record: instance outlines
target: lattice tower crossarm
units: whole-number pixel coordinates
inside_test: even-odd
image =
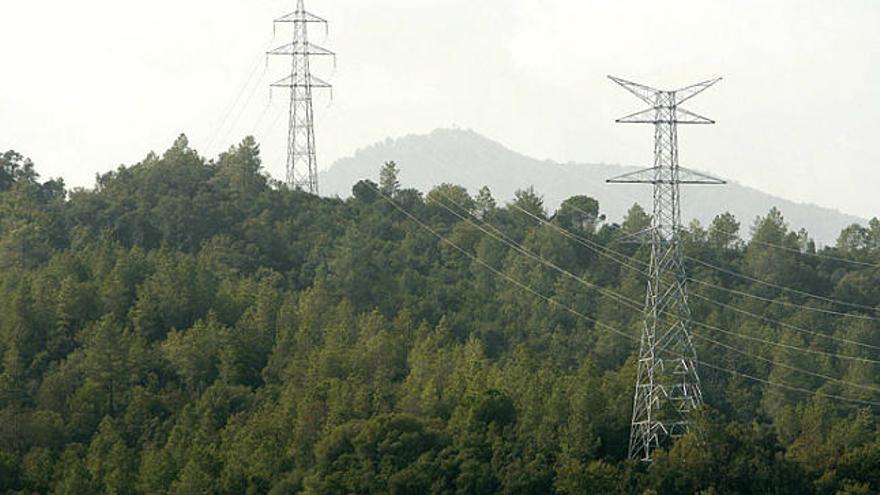
[[[615,82],[649,104],[651,108],[617,119],[617,123],[644,123],[654,125],[654,163],[652,167],[610,179],[608,183],[628,183],[651,184],[653,188],[653,212],[650,233],[651,254],[635,387],[628,456],[650,463],[654,450],[689,432],[691,413],[703,403],[699,373],[696,366],[697,356],[690,334],[691,313],[689,307],[681,235],[682,229],[680,184],[724,184],[724,181],[679,166],[678,139],[678,124],[713,124],[712,120],[683,109],[679,105],[716,83],[720,78],[672,91],[665,91],[609,76]]]
[[[292,24],[292,43],[270,50],[266,55],[277,55],[291,57],[291,74],[270,86],[289,89],[288,128],[286,170],[286,182],[289,187],[304,190],[318,195],[318,169],[314,127],[313,89],[332,89],[331,85],[311,74],[311,56],[330,56],[335,58],[335,54],[329,50],[309,42],[308,37],[310,24],[318,23],[327,26],[327,21],[306,11],[304,7],[304,0],[298,0],[296,11],[275,20],[273,25],[284,24]]]

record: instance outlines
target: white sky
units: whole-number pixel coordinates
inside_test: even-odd
[[[562,161],[649,164],[652,134],[648,127],[615,125],[612,119],[642,108],[642,104],[606,79],[606,73],[670,89],[721,74],[726,80],[689,103],[688,108],[718,120],[718,126],[682,129],[682,163],[794,200],[813,202],[863,216],[880,215],[880,96],[880,1],[874,0],[307,0],[307,9],[331,21],[329,38],[315,32],[312,41],[339,52],[338,67],[319,63],[313,72],[335,84],[334,100],[324,97],[316,100],[318,146],[322,167],[380,139],[455,125],[473,129],[528,155]],[[7,1],[0,3],[0,56],[4,69],[0,82],[0,149],[14,149],[34,159],[43,177],[63,176],[70,186],[92,186],[95,174],[138,161],[150,150],[165,151],[179,132],[185,132],[195,148],[210,157],[251,132],[262,142],[267,169],[277,177],[283,176],[284,94],[276,92],[270,107],[268,83],[284,76],[284,61],[266,63],[262,54],[271,43],[272,19],[294,9],[295,0]],[[286,43],[281,29],[274,44]]]

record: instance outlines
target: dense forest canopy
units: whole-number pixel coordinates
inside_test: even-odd
[[[605,223],[600,204],[585,195],[568,199],[556,212],[545,211],[539,192],[524,188],[512,203],[500,206],[487,188],[473,194],[452,184],[425,193],[399,187],[396,166],[377,164],[378,182],[360,181],[348,200],[314,197],[273,183],[262,171],[258,146],[250,137],[212,161],[200,156],[182,136],[168,151],[98,177],[94,189],[67,191],[61,181],[42,182],[31,162],[13,151],[0,156],[0,493],[247,494],[360,494],[873,493],[880,491],[880,379],[880,221],[847,227],[836,246],[817,251],[806,232],[791,232],[775,209],[750,224],[751,242],[740,241],[745,221],[721,212],[710,226],[691,225],[686,236],[695,337],[707,405],[695,419],[697,427],[646,465],[625,460],[641,312],[629,302],[643,300],[645,285],[639,267],[648,260],[648,249],[627,240],[650,224],[649,213],[635,205],[621,225]]]

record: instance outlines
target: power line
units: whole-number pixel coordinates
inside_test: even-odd
[[[461,247],[432,228],[401,206],[375,186],[370,185],[371,189],[408,218],[440,240],[485,268],[495,275],[500,277],[515,286],[537,297],[554,306],[567,311],[597,326],[603,327],[613,333],[635,342],[636,338],[629,334],[586,315],[543,294],[507,274],[502,272],[472,253]],[[880,402],[868,401],[824,393],[816,390],[811,390],[761,378],[701,361],[700,364],[719,371],[769,385],[803,393],[805,394],[860,404],[880,407]],[[660,352],[669,352],[664,349]]]
[[[747,311],[729,304],[724,303],[698,293],[693,293],[692,295],[711,304],[760,320],[786,328],[794,331],[824,338],[875,350],[880,350],[880,346],[873,345],[816,331],[807,329],[778,320],[773,319],[759,314]]]
[[[246,80],[244,85],[242,85],[237,95],[230,105],[223,111],[223,116],[210,135],[208,142],[208,147],[212,148],[216,140],[221,129],[225,126],[226,122],[234,109],[235,109],[245,91],[249,86],[254,74],[255,74],[259,68],[259,59],[253,68],[253,69]]]
[[[754,313],[716,300],[699,293],[692,292],[691,295],[705,301],[766,322],[773,323],[792,330],[845,343],[873,349],[880,350],[880,346],[876,346],[862,342],[826,334],[804,328]],[[550,222],[531,215],[544,223],[562,231],[566,232],[569,237],[579,242],[588,240],[588,244],[582,244],[591,249],[596,249],[593,245],[598,243],[591,242],[587,239],[564,229]],[[843,359],[848,359],[863,360],[862,358],[840,355],[836,355]],[[709,283],[689,277],[688,280],[699,284],[707,284]],[[709,284],[712,287],[722,290],[730,291],[733,289],[729,289],[713,284]],[[632,257],[626,257],[632,261],[644,264],[642,261]],[[735,290],[737,294],[748,296],[753,295]],[[599,245],[602,248],[621,255],[626,256],[618,252],[611,250],[603,246]],[[759,298],[767,302],[774,302],[775,300],[764,298]],[[761,342],[768,343],[774,346],[773,342],[760,340]],[[803,309],[816,309],[818,308],[803,307]],[[874,362],[872,359],[867,362]]]
[[[827,254],[814,253],[782,245],[759,240],[752,238],[749,242],[802,255],[823,259],[827,259],[855,265],[876,268],[880,268],[880,264],[868,262],[864,262]],[[730,235],[737,235],[739,234],[723,232],[719,229],[720,232]]]
[[[250,134],[255,135],[259,129],[260,126],[265,118],[268,114],[271,108],[271,104],[267,103],[257,119],[251,128]]]
[[[805,251],[780,244],[770,242],[752,238],[747,241],[751,244],[756,244],[797,254],[812,257],[819,259],[825,259],[863,267],[880,268],[880,263],[866,262],[834,255]],[[730,236],[735,237],[739,240],[743,240],[738,232],[731,232],[715,227],[710,227],[721,233]],[[630,195],[618,194],[618,197],[624,198],[638,203],[638,199]]]
[[[872,311],[877,311],[877,308],[861,304],[853,303],[823,296],[800,290],[765,281],[742,273],[727,269],[699,259],[687,255],[686,258],[703,266],[723,273],[765,286],[796,294],[834,304],[844,305],[858,309],[862,309]]]
[[[557,230],[562,234],[580,244],[603,256],[623,265],[641,275],[647,278],[648,274],[644,270],[628,264],[626,260],[638,263],[647,268],[647,263],[636,258],[625,255],[589,239],[581,237],[554,224],[517,205],[516,203],[511,202],[506,205],[515,209],[531,217],[537,221]],[[439,166],[445,165],[429,155],[424,155],[435,164]],[[463,206],[453,201],[460,209],[465,210]],[[582,213],[588,214],[582,210],[573,206],[577,210]],[[614,255],[620,256],[623,260],[617,259]],[[451,199],[447,195],[447,199]]]
[[[844,355],[834,352],[827,351],[819,349],[812,349],[776,342],[759,337],[755,337],[698,321],[694,321],[693,324],[700,327],[719,332],[738,338],[776,347],[809,354],[821,355],[827,357],[873,364],[880,364],[880,361],[868,358]]]
[[[242,117],[247,108],[249,108],[259,86],[265,75],[265,70],[262,75],[257,79],[255,84],[251,88],[247,95],[247,96],[242,105],[238,107],[238,110],[235,114],[230,126],[221,134],[220,141],[225,141],[233,131]]]
[[[853,382],[772,360],[725,344],[695,332],[693,336],[699,339],[749,357],[812,376],[866,390],[876,391],[880,390],[874,387]],[[867,358],[848,356],[826,351],[799,347],[742,334],[699,322],[693,322],[695,325],[720,332],[738,338],[750,340],[789,350],[814,354],[835,358],[874,364],[880,364],[880,361]],[[501,231],[484,220],[483,223],[503,237],[504,242],[518,251],[566,274],[586,285],[594,287],[594,285],[577,277],[546,260],[533,254]],[[460,219],[484,232],[497,240],[501,240],[499,237],[457,212],[441,201],[435,199],[433,201]],[[472,216],[464,206],[454,200],[447,194],[438,188],[433,191]],[[533,217],[537,217],[521,207],[515,207]],[[637,304],[634,300],[628,299],[631,307]],[[608,291],[616,296],[620,296],[615,291]],[[663,315],[669,315],[664,310]],[[546,222],[550,225],[556,225]],[[619,261],[612,257],[615,261]]]
[[[254,76],[256,75],[263,60],[262,57],[257,57],[256,61],[244,84],[240,88],[232,104],[227,107],[219,123],[214,129],[211,134],[208,141],[208,149],[212,148],[216,142],[220,132],[224,127],[227,121],[239,103],[247,88],[251,87],[251,91],[248,97],[248,101],[250,100],[256,87],[258,87],[260,82],[266,71],[264,70],[252,88],[251,83]],[[273,36],[267,39],[264,45],[267,49],[271,45]],[[233,122],[233,126],[237,123],[237,119]],[[228,133],[223,135],[224,140]]]
[[[719,332],[738,338],[752,341],[784,349],[846,360],[875,364],[880,364],[878,360],[856,356],[851,356],[829,351],[798,347],[744,334],[694,320],[693,324],[707,329]],[[637,302],[610,289],[604,289],[592,283],[574,275],[543,258],[531,252],[526,248],[483,219],[483,224],[487,225],[505,238],[508,245],[528,256],[548,266],[568,275],[577,281],[589,287],[599,289],[603,294],[612,293],[609,297],[622,298],[628,302],[631,309],[640,310]],[[813,335],[817,335],[847,343],[880,350],[878,347],[847,339],[823,334],[784,323],[779,321],[774,321],[782,326]],[[439,205],[462,220],[477,228],[491,236],[498,239],[479,225],[461,215],[439,201],[434,201]],[[440,190],[434,190],[437,194],[441,195],[464,211],[468,211],[462,205]],[[691,294],[696,297],[723,306],[729,306],[698,294]],[[731,306],[732,309],[759,316],[739,309]],[[669,313],[664,310],[660,313],[667,316]]]
[[[776,304],[819,313],[864,320],[880,321],[880,318],[857,314],[847,313],[809,306],[765,297],[726,287],[710,282],[687,276],[687,281],[718,290],[771,304]],[[615,253],[628,260],[646,266],[645,262],[633,257],[627,256],[567,230],[535,215],[511,203],[510,206],[527,214],[538,221],[561,232],[568,237],[599,254],[603,255],[645,275],[645,272],[633,267],[627,263],[616,260],[613,256],[608,255],[607,252]],[[782,324],[782,322],[750,313],[743,310],[747,314],[769,321]],[[797,291],[797,289],[785,288],[792,291]],[[687,258],[696,260],[695,258],[687,257]]]
[[[790,385],[780,382],[776,382],[740,372],[737,370],[732,370],[725,368],[700,360],[698,364],[709,368],[743,378],[788,390],[830,399],[876,407],[880,406],[880,402],[871,401],[846,397],[834,394],[830,394],[818,391]]]
[[[859,384],[802,368],[794,366],[761,356],[750,353],[699,334],[693,333],[695,337],[738,354],[746,356],[769,363],[775,366],[810,375],[819,378],[877,393],[880,393],[880,389],[874,386]]]
[[[631,265],[626,261],[620,260],[609,253],[615,253],[627,260],[636,262],[646,267],[649,264],[640,260],[624,255],[593,241],[573,233],[561,227],[534,214],[514,203],[510,203],[508,206],[513,208],[556,230],[565,236],[589,248],[598,254],[606,257],[642,275],[647,277],[648,275],[644,270]]]
[[[589,287],[594,289],[607,296],[627,303],[632,310],[641,311],[640,303],[634,300],[612,290],[606,289],[582,278],[546,259],[532,252],[490,224],[485,224],[490,226],[498,235],[491,232],[455,211],[440,201],[433,200],[438,204],[463,221],[478,229],[484,233],[497,240],[506,244],[522,254],[547,266]],[[455,203],[448,195],[438,190],[436,192],[446,198],[451,202],[461,207],[462,206]]]
[[[729,288],[710,282],[698,279],[689,278],[690,281],[700,285],[748,298],[765,302],[769,304],[777,304],[783,306],[836,316],[871,321],[880,321],[880,318],[864,315],[848,313],[805,305],[757,295],[735,289]]]
[[[880,361],[867,358],[849,356],[827,351],[803,348],[737,333],[719,327],[698,322],[693,322],[698,326],[723,333],[738,338],[754,341],[788,350],[879,365]],[[586,247],[618,263],[626,265],[640,273],[645,273],[608,254],[609,252],[644,265],[642,261],[625,255],[572,233],[520,207],[514,203],[508,205],[549,226],[582,244],[586,241]],[[700,339],[753,358],[778,365],[784,368],[862,389],[878,390],[870,386],[852,382],[782,363],[732,347],[700,334],[692,334]],[[514,248],[540,262],[547,261],[532,254],[498,228],[483,220],[483,223],[506,239],[506,244],[515,243]],[[814,332],[780,322],[776,322],[784,326],[796,328],[807,333],[867,347],[877,348],[871,345]],[[472,221],[464,217],[442,202],[433,201],[460,219],[498,240],[497,236],[491,234]],[[788,389],[810,393],[814,392],[782,384],[777,384],[733,370],[733,374]],[[440,189],[435,189],[435,193],[440,195],[476,219],[475,215]],[[837,399],[848,400],[848,398],[816,392],[816,395]],[[580,279],[580,283],[593,287],[593,284]],[[710,366],[714,369],[722,369],[715,366]],[[696,296],[709,300],[702,295]],[[764,317],[763,319],[775,321]],[[391,200],[383,195],[386,200]],[[609,291],[618,296],[614,291]],[[866,402],[855,400],[860,403]]]

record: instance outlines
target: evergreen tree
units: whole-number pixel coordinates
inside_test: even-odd
[[[721,213],[706,230],[694,223],[683,242],[687,255],[720,268],[688,263],[694,323],[704,322],[697,344],[702,368],[705,402],[692,433],[662,447],[651,466],[626,461],[641,315],[609,291],[642,300],[649,249],[621,241],[650,228],[651,216],[635,204],[621,224],[603,219],[599,203],[585,195],[566,199],[551,218],[534,188],[518,191],[512,203],[499,206],[485,187],[473,198],[464,187],[444,183],[427,193],[400,188],[393,161],[382,169],[379,185],[366,180],[354,185],[351,199],[320,198],[274,185],[262,171],[259,146],[249,137],[211,161],[199,155],[181,135],[169,150],[100,176],[94,188],[66,191],[60,181],[41,182],[32,163],[14,151],[0,155],[0,400],[0,490],[4,493],[160,493],[523,493],[873,493],[880,490],[880,446],[876,411],[852,401],[880,402],[871,346],[880,346],[880,328],[871,309],[880,306],[880,220],[844,229],[836,246],[817,251],[806,231],[791,232],[778,209],[755,221],[752,241],[740,241],[739,221]],[[591,242],[585,245],[559,233],[562,227]]]
[[[385,163],[380,172],[379,185],[381,191],[388,196],[392,197],[396,195],[400,188],[400,184],[398,179],[399,169],[394,161],[390,161]]]

